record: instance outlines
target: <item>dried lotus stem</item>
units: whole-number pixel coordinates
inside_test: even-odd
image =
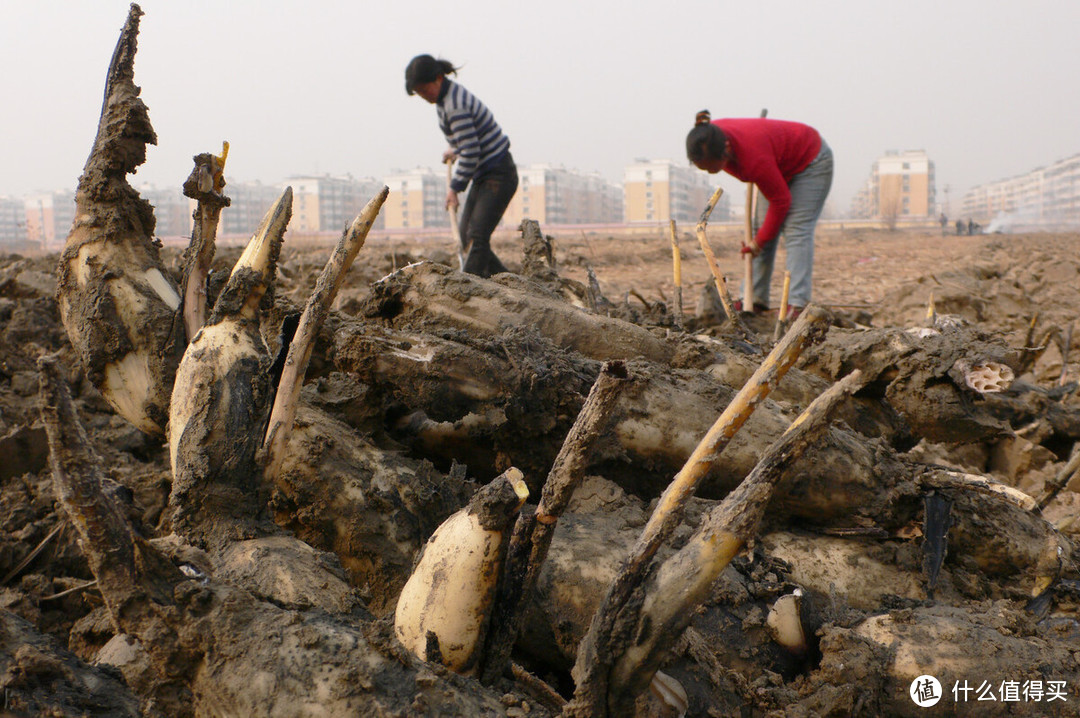
[[[669,228],[673,259],[673,272],[675,299],[675,323],[677,328],[682,328],[683,308],[682,283],[681,270],[681,258],[677,235],[676,224],[676,220],[672,219],[669,222]]]

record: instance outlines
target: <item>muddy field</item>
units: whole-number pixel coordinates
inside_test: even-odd
[[[907,676],[938,672],[944,686],[938,715],[1080,715],[1076,570],[1069,548],[1040,607],[1030,607],[1034,566],[1000,568],[1024,557],[963,555],[964,520],[956,519],[933,599],[928,596],[919,505],[900,516],[817,521],[792,506],[774,502],[763,535],[725,571],[666,668],[688,694],[688,715],[919,715],[907,694]],[[15,715],[157,713],[168,701],[132,676],[131,659],[116,659],[115,630],[70,521],[56,501],[38,393],[37,358],[55,352],[117,502],[144,537],[167,536],[171,476],[167,446],[123,420],[85,379],[61,324],[55,295],[57,256],[0,258],[0,477],[0,556],[4,706]],[[1022,348],[1036,314],[1036,340],[1055,326],[1065,335],[1080,306],[1080,237],[1065,235],[943,237],[936,234],[827,231],[818,240],[815,290],[818,301],[834,310],[834,332],[923,326],[931,292],[939,315],[958,315],[1010,349]],[[566,611],[529,621],[514,656],[569,699],[573,653],[620,554],[633,540],[660,488],[679,466],[653,457],[648,465],[599,463],[579,491],[563,544],[552,548],[553,570],[539,581],[544,611]],[[479,412],[433,396],[408,400],[404,386],[382,392],[369,383],[377,374],[326,335],[313,356],[309,399],[387,448],[422,461],[436,484],[444,471],[485,482],[508,464],[526,467],[534,493],[552,449],[529,444],[565,430],[567,418],[545,420],[543,409],[494,430],[494,449],[467,445],[468,438],[412,440],[399,430],[403,412],[424,410],[443,423]],[[1012,430],[973,434],[967,442],[936,441],[906,427],[877,460],[942,465],[995,479],[1036,497],[1071,457],[1075,435],[1034,426],[1047,419],[1037,414],[1006,416]],[[613,316],[635,320],[663,341],[679,344],[667,315],[656,322],[656,302],[673,297],[668,239],[654,237],[553,236],[558,273],[565,281],[586,283],[591,268]],[[342,548],[309,513],[333,509],[278,488],[271,498],[278,523],[321,549],[336,551],[374,626],[392,619],[393,604],[414,556],[365,558],[363,547]],[[452,259],[438,241],[420,245],[375,238],[363,249],[340,291],[331,323],[340,336],[377,317],[385,303],[372,284],[414,261]],[[589,386],[578,357],[561,356],[564,367],[541,367],[568,351],[508,333],[499,341],[530,367],[537,402],[558,403],[561,391],[577,398],[555,412],[571,412]],[[802,613],[813,644],[809,654],[784,657],[769,639],[762,611],[797,586],[807,596]],[[1047,348],[1015,381],[1054,391],[1059,410],[1076,413],[1077,339],[1063,374],[1059,345],[1047,338]],[[291,249],[286,240],[277,275],[276,309],[305,301],[331,249]],[[682,237],[686,325],[701,334],[728,341],[723,323],[694,319],[709,274],[695,239]],[[1065,541],[1076,540],[1076,478],[1040,513]],[[492,705],[512,715],[556,709],[518,689]],[[736,236],[717,227],[712,240],[722,267],[737,276]],[[522,239],[510,236],[498,239],[496,249],[512,269],[522,269]],[[993,677],[994,704],[950,693],[964,679],[973,689]],[[746,470],[702,490],[707,499],[689,513],[691,523]],[[991,533],[1024,530],[1014,517],[983,515]],[[451,511],[472,490],[446,488],[439,515]],[[239,252],[219,250],[214,269],[228,270]],[[467,715],[465,699],[456,695],[440,709]],[[772,319],[747,319],[764,337],[772,334]],[[1008,703],[1002,693],[1012,682],[1029,692]],[[165,265],[179,277],[181,255],[166,251]],[[753,434],[741,451],[759,455],[764,444]],[[415,529],[420,542],[435,528],[437,515]],[[953,510],[988,511],[957,496]],[[779,416],[788,415],[801,401],[786,395]],[[1013,542],[999,541],[991,551],[1022,552]],[[607,567],[597,575],[580,564],[592,561]],[[482,402],[507,408],[525,398]],[[398,541],[397,551],[419,544]]]
[[[1080,406],[1074,325],[1080,300],[1079,238],[1066,235],[948,236],[827,229],[818,242],[816,301],[794,323],[724,311],[695,232],[681,236],[683,312],[675,312],[668,236],[548,235],[530,220],[494,243],[510,271],[487,280],[458,272],[446,241],[365,240],[389,190],[374,196],[334,246],[302,246],[287,239],[293,192],[284,190],[244,249],[216,247],[217,220],[228,205],[224,157],[199,153],[183,189],[197,204],[191,246],[165,250],[154,237],[155,212],[127,182],[156,138],[133,75],[141,10],[133,4],[107,71],[102,118],[76,193],[76,221],[59,256],[0,258],[0,683],[3,715],[294,716],[757,716],[1080,716],[1080,581],[1075,548],[1080,526]],[[715,226],[708,238],[723,272],[738,276],[737,228]]]

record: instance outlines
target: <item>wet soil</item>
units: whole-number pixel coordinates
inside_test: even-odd
[[[730,568],[678,650],[681,668],[672,669],[691,690],[692,715],[720,714],[753,703],[755,715],[914,715],[896,656],[939,654],[941,679],[1066,680],[1069,701],[1039,704],[1040,715],[1080,714],[1080,670],[1075,599],[1063,592],[1051,613],[1034,617],[961,557],[948,565],[942,603],[934,604],[911,577],[921,558],[896,544],[865,540],[865,549],[837,555],[814,585],[812,569],[796,565],[799,541],[774,533]],[[171,482],[167,446],[120,419],[83,374],[61,324],[55,294],[58,256],[26,257],[7,255],[0,257],[0,608],[5,620],[0,641],[7,656],[14,642],[25,646],[0,678],[8,707],[18,714],[49,710],[64,716],[98,709],[91,698],[59,691],[51,704],[36,697],[60,675],[73,676],[83,664],[32,659],[41,640],[49,640],[88,661],[112,635],[73,531],[55,502],[39,412],[35,361],[42,354],[57,353],[73,388],[80,415],[105,466],[111,493],[146,537],[160,534]],[[824,230],[816,251],[815,300],[833,309],[844,326],[907,327],[923,324],[931,296],[938,315],[957,315],[1008,347],[1047,346],[1018,380],[1048,389],[1080,378],[1080,337],[1068,332],[1080,308],[1080,235],[998,235],[959,237],[929,233]],[[587,285],[591,268],[615,315],[641,319],[674,297],[669,239],[660,232],[630,237],[599,233],[555,235],[553,245],[560,276]],[[919,441],[907,457],[987,474],[1035,495],[1067,460],[1071,444],[988,437],[978,442]],[[440,240],[415,241],[372,237],[348,276],[334,308],[355,315],[369,298],[372,282],[417,259],[456,262]],[[815,657],[808,661],[775,654],[763,625],[768,603],[797,584],[809,586]],[[295,247],[285,244],[275,294],[279,302],[303,303],[314,285],[330,247]],[[589,617],[586,606],[577,614],[548,619],[558,632],[537,638],[534,660],[559,682],[571,662],[570,648]],[[317,355],[312,361],[322,403],[370,424],[361,396]],[[689,317],[697,313],[703,289],[713,282],[696,239],[685,233],[681,240],[684,308]],[[1073,540],[1080,534],[1080,495],[1067,488],[1042,515]],[[709,233],[723,272],[739,276],[738,232],[719,225]],[[849,588],[854,599],[845,602],[841,586],[870,561],[889,586],[878,592],[864,585]],[[132,704],[115,672],[98,677],[116,715],[130,712]],[[724,663],[705,673],[700,642],[736,642],[749,634],[745,647],[717,653]],[[498,236],[493,247],[511,269],[520,268],[521,236]],[[730,683],[731,706],[706,705],[709,681]],[[220,279],[240,250],[220,249],[213,268]],[[519,361],[541,362],[538,340],[520,338],[536,354],[517,353]],[[587,388],[569,360],[552,356],[565,364],[579,394]],[[179,252],[165,252],[167,270],[179,277]],[[753,327],[771,335],[771,316],[749,318]],[[957,715],[983,715],[973,703],[953,706]],[[978,661],[956,659],[973,645],[981,647]],[[277,516],[279,524],[304,526],[306,518]],[[1059,403],[1076,408],[1075,393]],[[393,603],[383,596],[378,607],[384,611]]]

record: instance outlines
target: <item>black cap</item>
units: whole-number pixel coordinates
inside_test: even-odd
[[[436,80],[443,72],[440,62],[430,55],[424,54],[415,57],[410,61],[405,71],[405,83],[407,94],[413,96],[416,86]]]

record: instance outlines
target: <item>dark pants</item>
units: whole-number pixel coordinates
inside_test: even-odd
[[[465,202],[460,219],[460,237],[468,254],[464,267],[465,272],[485,277],[508,271],[490,248],[490,238],[516,191],[518,184],[517,167],[508,151],[494,166],[484,172],[479,178],[474,177]]]

